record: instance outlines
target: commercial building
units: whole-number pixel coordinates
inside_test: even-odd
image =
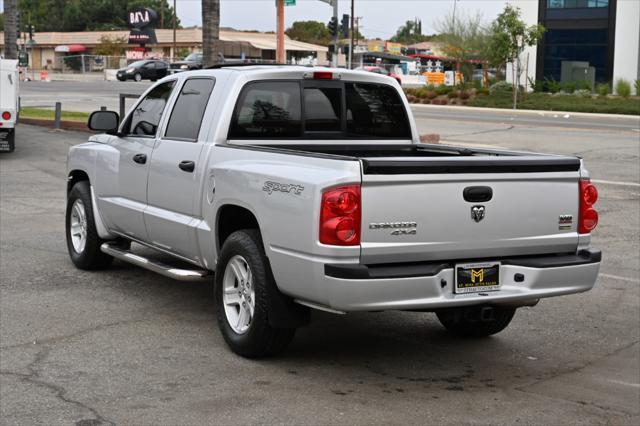
[[[29,67],[37,70],[44,69],[53,70],[62,69],[64,62],[61,58],[71,55],[93,55],[96,48],[106,40],[121,41],[129,59],[136,59],[141,49],[136,45],[127,44],[130,31],[85,31],[83,32],[45,32],[35,33],[33,43],[28,44],[29,60]],[[221,51],[225,58],[240,58],[262,60],[275,60],[276,36],[272,33],[249,32],[221,29],[220,33]],[[155,29],[157,43],[146,45],[144,54],[149,57],[171,59],[176,57],[180,51],[200,51],[202,47],[202,28],[191,28],[176,30],[176,51],[174,53],[173,30]],[[321,64],[326,63],[328,47],[296,41],[285,37],[285,48],[288,60],[300,60],[313,57]],[[0,37],[0,55],[3,50],[3,39]]]
[[[528,69],[520,78],[520,84],[527,84],[525,75],[537,80],[552,79],[557,81],[576,80],[586,80],[610,83],[622,78],[631,83],[640,78],[640,0],[543,0],[533,1],[509,0],[511,4],[520,7],[528,24],[541,23],[546,29],[543,39],[537,46],[525,49],[522,58],[525,63],[528,56]]]

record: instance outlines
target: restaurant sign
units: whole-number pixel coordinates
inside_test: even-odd
[[[153,9],[142,7],[138,7],[128,12],[128,23],[131,29],[129,36],[129,44],[136,44],[144,46],[146,44],[157,44],[157,40],[155,32],[155,25],[158,19],[157,13]]]

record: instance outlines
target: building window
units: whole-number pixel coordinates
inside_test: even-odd
[[[587,62],[595,68],[595,77],[596,81],[606,81],[606,70],[608,46],[607,39],[608,29],[550,29],[545,33],[544,52],[544,77],[549,79],[553,78],[559,82],[561,77],[561,67],[563,61],[576,61]]]
[[[607,8],[609,4],[609,0],[547,0],[547,8],[552,9],[564,9],[587,8]]]

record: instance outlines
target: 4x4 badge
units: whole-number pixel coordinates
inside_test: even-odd
[[[471,207],[471,216],[472,218],[475,222],[479,222],[484,219],[485,215],[485,207],[481,205],[476,205]]]

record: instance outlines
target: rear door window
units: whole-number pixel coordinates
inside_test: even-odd
[[[265,81],[250,84],[244,89],[237,103],[229,134],[229,138],[263,138],[298,137],[301,133],[301,110],[300,87],[298,82]]]
[[[190,79],[185,82],[175,103],[165,132],[165,138],[189,141],[196,141],[198,136],[205,110],[214,85],[214,79],[205,78],[199,78],[197,79]]]

